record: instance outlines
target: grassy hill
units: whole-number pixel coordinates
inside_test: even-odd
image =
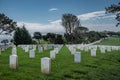
[[[82,62],[77,64],[78,63],[74,63],[74,58],[71,54],[67,47],[65,46],[63,46],[59,53],[57,55],[55,60],[52,60],[51,67],[51,74],[49,75],[45,75],[41,73],[40,59],[43,57],[49,57],[49,54],[50,50],[47,50],[42,53],[38,53],[38,50],[36,50],[36,56],[34,59],[30,59],[29,56],[29,54],[24,52],[21,48],[17,48],[18,55],[19,67],[17,70],[11,70],[9,67],[9,57],[11,53],[11,48],[7,49],[6,51],[2,52],[2,55],[0,55],[0,80],[120,80],[120,51],[117,51],[107,52],[104,54],[100,53],[100,51],[98,48],[97,52],[97,56],[98,57],[94,58],[90,56],[90,51],[88,51],[88,52],[77,50],[81,52],[82,56]]]
[[[116,38],[112,37],[106,39],[100,43],[96,44],[99,45],[113,45],[120,46],[120,38]]]

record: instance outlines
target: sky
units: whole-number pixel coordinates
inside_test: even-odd
[[[77,16],[80,20],[81,25],[87,27],[91,32],[91,30],[98,31],[115,31],[120,31],[120,27],[115,27],[115,26],[117,22],[115,19],[115,15],[111,14],[105,14],[105,7],[107,7],[111,5],[112,4],[116,4],[120,1],[118,0],[0,0],[0,13],[4,13],[6,15],[10,18],[17,22],[17,23],[20,28],[24,23],[25,26],[31,34],[32,34],[37,31],[42,32],[40,33],[45,34],[49,32],[57,33],[61,33],[61,34],[65,32],[64,28],[61,24],[61,19],[63,14],[67,13],[71,13]]]

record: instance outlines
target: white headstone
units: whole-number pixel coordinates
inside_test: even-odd
[[[100,49],[101,53],[105,53],[105,47],[100,47]]]
[[[84,50],[87,51],[88,51],[88,47],[84,47]]]
[[[35,53],[33,48],[32,50],[30,50],[29,54],[29,58],[35,58]]]
[[[18,65],[18,56],[16,55],[10,55],[10,68],[13,69],[17,69]]]
[[[36,50],[36,45],[33,45],[33,49]]]
[[[111,52],[111,47],[109,45],[107,48],[108,53],[109,52]]]
[[[29,51],[29,47],[27,45],[25,48],[25,52],[28,52]]]
[[[75,48],[71,48],[71,54],[73,55],[76,51],[76,49]]]
[[[92,57],[96,57],[96,49],[91,49],[91,55]]]
[[[12,49],[12,55],[17,55],[17,50],[15,45]]]
[[[74,62],[76,63],[80,63],[81,61],[81,53],[79,52],[75,52],[74,55]]]
[[[54,60],[56,56],[56,52],[53,50],[54,51],[50,51],[50,57],[53,61]]]
[[[50,58],[46,57],[42,58],[41,59],[41,72],[44,74],[50,74],[51,68],[51,62]]]
[[[120,46],[119,45],[118,50],[120,50]]]
[[[39,53],[43,52],[43,48],[40,46],[38,46]]]
[[[31,45],[29,45],[29,49],[32,49],[34,47]]]
[[[53,49],[55,50],[56,54],[58,54],[59,50],[58,48]]]
[[[0,50],[5,51],[5,49],[3,48]]]
[[[47,51],[47,45],[43,45],[45,51],[46,49]]]

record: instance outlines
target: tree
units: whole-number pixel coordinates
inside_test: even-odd
[[[57,33],[55,39],[54,43],[57,44],[63,44],[63,40],[62,35],[58,34]]]
[[[77,27],[74,29],[74,33],[78,34],[85,33],[89,30],[88,29],[87,27],[79,26],[81,27]]]
[[[40,44],[40,38],[41,40],[42,36],[40,32],[34,32],[34,34],[33,38],[37,39]]]
[[[32,42],[32,40],[31,36],[28,31],[23,24],[22,30],[23,40],[24,44],[31,44]]]
[[[16,22],[15,22],[11,19],[9,17],[5,16],[5,14],[0,13],[0,33],[1,35],[4,31],[7,35],[8,34],[14,31],[17,25]]]
[[[47,38],[47,37],[48,36],[44,35],[42,36],[43,40],[48,41]]]
[[[17,27],[14,34],[14,43],[15,45],[24,44],[31,44],[32,43],[32,39],[31,36],[23,24],[23,27],[21,28]]]
[[[55,41],[56,34],[52,33],[47,33],[46,37],[48,41],[50,41],[52,43],[56,42]]]
[[[45,41],[49,41],[50,43],[57,44],[63,44],[64,43],[62,35],[53,33],[47,33],[47,34],[43,36],[43,38]]]
[[[3,45],[6,45],[9,41],[7,40],[9,39],[5,39],[0,42],[5,44]]]
[[[117,4],[112,4],[112,5],[106,8],[104,9],[106,9],[106,13],[112,13],[116,14],[116,20],[119,22],[115,25],[118,26],[120,25],[120,2],[116,5]]]
[[[72,14],[63,14],[62,17],[62,24],[65,29],[66,33],[67,33],[71,34],[75,28],[76,27],[78,27],[80,22],[78,18],[76,18],[78,17]]]

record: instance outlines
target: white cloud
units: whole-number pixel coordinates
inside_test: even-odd
[[[78,15],[78,18],[83,21],[86,21],[87,20],[99,18],[99,19],[103,18],[101,19],[108,18],[115,18],[115,15],[111,15],[105,14],[105,11],[94,11],[96,12],[92,12],[84,14]]]
[[[109,15],[105,14],[105,11],[94,11],[96,12],[92,12],[78,15],[77,16],[81,21],[85,21],[95,19],[97,18],[102,19],[109,18],[114,19],[115,17],[115,15]],[[61,23],[61,20],[55,20],[57,21],[53,21],[50,23]]]
[[[78,18],[81,20],[86,21],[84,20],[89,20],[96,17],[103,16],[105,15],[105,11],[95,11],[97,12],[92,12],[80,15],[78,15]]]
[[[57,8],[53,8],[49,9],[49,11],[57,11],[59,9]]]
[[[103,19],[108,18],[115,19],[116,16],[114,15],[107,15],[109,16],[105,15],[107,16],[102,17]]]
[[[109,15],[105,14],[105,11],[95,11],[97,12],[85,13],[87,14],[78,15],[78,17],[81,21],[83,26],[88,27],[89,30],[102,31],[106,30],[109,31],[119,31],[120,29],[120,27],[115,27],[115,22],[111,23],[109,22],[105,23],[104,21],[105,19],[108,20],[112,20],[116,17],[113,15]],[[26,28],[28,29],[31,34],[32,34],[36,31],[38,31],[42,33],[43,34],[45,34],[49,32],[55,33],[59,33],[63,34],[65,32],[64,28],[61,24],[61,20],[60,19],[58,20],[53,21],[49,20],[50,23],[46,24],[38,23],[34,23],[22,22],[18,22],[18,26],[20,26],[24,24],[25,24]]]
[[[109,31],[115,31],[116,32],[120,30],[120,27],[116,27],[115,24],[109,23],[110,24],[106,24],[102,23],[104,24],[84,24],[84,26],[86,26],[91,32],[91,30],[98,31],[106,31],[104,30]]]
[[[54,24],[55,23],[44,24],[38,23],[34,23],[22,22],[18,22],[18,26],[20,26],[24,24],[28,31],[32,34],[36,31],[38,31],[42,33],[43,34],[45,34],[49,32],[54,33],[64,33],[65,32],[63,27],[58,23]]]
[[[53,24],[61,24],[61,20],[56,20],[49,23]]]

